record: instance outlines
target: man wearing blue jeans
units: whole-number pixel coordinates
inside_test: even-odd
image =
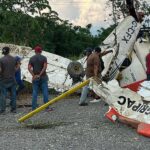
[[[44,103],[47,103],[48,101],[48,77],[46,73],[47,65],[47,58],[41,54],[42,52],[42,48],[40,46],[36,46],[34,49],[35,51],[35,55],[30,58],[28,66],[28,69],[32,76],[32,81],[33,87],[32,85],[33,90],[32,97],[32,110],[36,109],[38,107],[37,105],[37,101],[38,91],[40,87],[42,89],[43,99]],[[50,108],[49,110],[51,110]]]
[[[44,103],[47,103],[48,101],[48,78],[40,78],[42,79],[37,79],[33,80],[32,85],[33,83],[33,93],[32,97],[33,95],[32,100],[32,108],[33,110],[37,108],[38,107],[37,104],[37,99],[39,87],[41,87],[42,88],[43,98]]]
[[[4,47],[2,50],[2,54],[5,56],[0,59],[0,114],[4,113],[6,109],[6,99],[8,88],[11,94],[10,100],[11,112],[16,113],[16,85],[15,76],[16,62],[14,57],[13,57],[9,54],[10,50],[9,47]]]

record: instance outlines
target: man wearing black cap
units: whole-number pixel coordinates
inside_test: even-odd
[[[84,53],[87,57],[88,58],[90,56],[92,52],[92,48],[89,47],[85,49],[84,52]]]
[[[6,108],[6,102],[7,90],[10,89],[11,95],[10,100],[11,98],[10,106],[11,104],[11,112],[15,113],[16,111],[16,87],[15,74],[16,62],[14,57],[13,57],[9,54],[10,50],[9,47],[4,47],[2,50],[2,54],[5,56],[0,59],[0,112],[1,114],[5,112]]]

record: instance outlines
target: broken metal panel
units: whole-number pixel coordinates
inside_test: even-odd
[[[150,124],[150,103],[145,104],[142,97],[138,94],[135,92],[134,92],[127,88],[121,88],[116,80],[113,80],[107,83],[103,82],[102,84],[98,84],[93,80],[91,80],[90,84],[90,88],[98,95],[107,103],[112,107],[116,109],[119,114],[125,117],[141,122]]]
[[[104,49],[112,47],[118,43],[123,42],[120,44],[124,47],[126,47],[126,43],[127,45],[131,40],[132,42],[131,38],[135,36],[136,33],[137,35],[140,29],[141,25],[142,24],[137,23],[133,17],[131,16],[126,17],[123,21],[121,21],[118,25],[107,38],[103,41],[103,45]],[[122,51],[121,49],[122,53],[123,55],[124,53],[123,49]]]

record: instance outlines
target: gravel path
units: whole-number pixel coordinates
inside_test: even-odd
[[[17,118],[30,111],[31,108],[18,108],[17,114],[13,114],[9,112],[9,107],[5,115],[0,115],[0,150],[111,150],[149,150],[150,144],[150,139],[139,135],[136,132],[136,130],[128,126],[118,122],[114,124],[112,123],[104,117],[104,113],[108,110],[108,106],[104,106],[104,102],[94,103],[89,103],[89,106],[78,106],[78,101],[79,97],[72,97],[53,104],[54,111],[50,112],[42,112],[36,116],[22,124],[17,123]]]

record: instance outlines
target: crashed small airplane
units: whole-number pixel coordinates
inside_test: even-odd
[[[96,94],[100,96],[102,100],[109,104],[110,108],[108,112],[104,115],[114,123],[118,118],[122,122],[130,125],[137,128],[138,133],[145,136],[150,137],[150,81],[146,81],[146,57],[149,52],[150,54],[150,20],[148,17],[141,23],[138,19],[138,17],[130,3],[130,8],[132,8],[130,11],[132,15],[125,18],[117,27],[104,41],[104,50],[108,47],[114,48],[113,55],[109,54],[103,58],[104,62],[105,68],[102,74],[104,80],[99,83],[93,80],[92,79],[90,83],[90,87]],[[127,0],[127,4],[132,1]],[[117,43],[114,42],[117,41]]]
[[[137,128],[137,132],[142,135],[150,137],[150,81],[146,81],[146,64],[145,60],[146,56],[150,51],[150,20],[147,15],[142,23],[134,9],[132,0],[126,0],[126,2],[129,7],[130,13],[131,15],[127,17],[121,22],[118,25],[110,35],[103,41],[103,45],[101,47],[103,51],[110,49],[114,52],[107,55],[103,58],[105,68],[102,73],[102,80],[99,82],[94,81],[96,80],[91,79],[89,86],[96,94],[100,96],[102,100],[109,104],[110,108],[108,112],[104,115],[113,122],[114,122],[118,119],[123,122],[131,125]],[[49,87],[57,90],[62,92],[68,90],[72,87],[73,82],[70,74],[67,70],[69,65],[72,61],[66,58],[50,53],[43,51],[43,55],[45,55],[48,59],[48,68],[47,72],[49,79]],[[7,45],[12,49],[12,54],[22,56],[22,75],[25,81],[31,82],[31,76],[28,71],[27,66],[30,57],[34,55],[34,52],[29,48],[18,46],[11,45]],[[79,61],[82,65],[77,64],[70,68],[74,69],[73,71],[77,76],[82,74],[83,68],[81,67],[85,61],[85,57]],[[5,44],[1,44],[0,48],[4,46]]]

